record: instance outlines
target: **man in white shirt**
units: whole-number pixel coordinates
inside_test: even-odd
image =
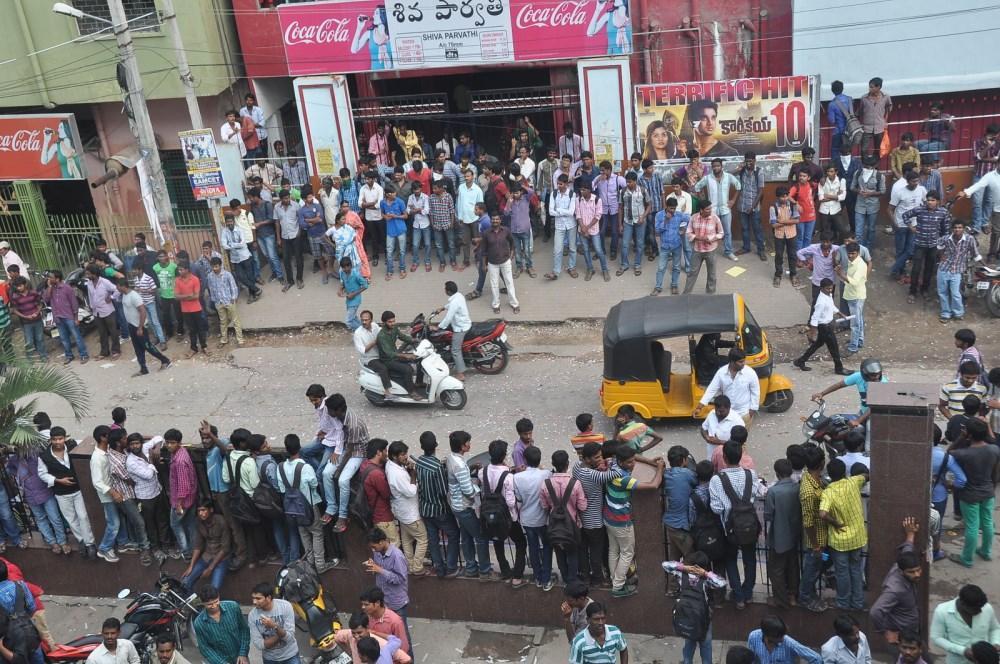
[[[425,271],[431,271],[432,236],[429,217],[429,197],[427,193],[422,191],[422,183],[415,180],[412,184],[412,192],[407,201],[407,213],[412,216],[412,262],[410,272],[415,272],[419,264],[419,251],[422,244],[424,248],[424,261]]]
[[[245,98],[245,106],[240,108],[240,117],[248,117],[253,121],[257,136],[260,142],[259,156],[266,157],[268,152],[267,145],[268,133],[264,126],[265,119],[263,111],[257,104],[257,100],[253,94],[247,94]]]
[[[358,204],[362,211],[365,228],[365,235],[372,239],[372,252],[369,256],[372,266],[378,266],[380,248],[384,249],[386,245],[386,228],[381,210],[381,204],[384,198],[384,189],[375,182],[375,175],[373,171],[368,171],[365,175],[365,183],[359,191]]]
[[[476,184],[474,174],[470,169],[463,172],[464,182],[459,186],[455,203],[457,217],[462,222],[460,228],[461,237],[460,241],[463,247],[463,262],[466,267],[470,265],[470,253],[473,239],[479,236],[478,227],[479,215],[476,214],[476,204],[484,202],[484,195],[482,189]]]
[[[373,322],[373,314],[370,310],[365,310],[360,313],[361,326],[356,329],[353,334],[353,339],[354,345],[361,357],[361,362],[366,366],[370,361],[378,359],[378,351],[376,345],[377,336],[381,329],[379,325]]]
[[[235,112],[228,112],[226,115],[226,121],[220,128],[220,137],[222,142],[232,144],[238,147],[241,158],[245,158],[247,154],[247,149],[241,135],[241,125]]]
[[[851,375],[843,366],[833,323],[834,317],[843,317],[834,302],[832,296],[834,285],[832,280],[828,278],[823,278],[820,284],[820,292],[817,298],[807,334],[811,344],[804,354],[792,363],[802,371],[812,370],[805,363],[815,351],[825,344],[835,365],[835,373],[839,375]]]
[[[991,170],[972,185],[957,194],[957,198],[970,197],[985,189],[988,191],[987,197],[992,203],[992,209],[990,219],[990,241],[987,261],[1000,255],[1000,171]],[[939,196],[945,192],[938,192]]]
[[[734,426],[745,426],[742,417],[731,409],[731,400],[726,395],[720,394],[713,399],[714,409],[703,422],[701,429],[701,434],[706,443],[706,459],[711,460],[716,447],[720,446],[729,440],[731,431]]]
[[[926,190],[919,182],[919,174],[915,170],[904,173],[904,178],[899,180],[892,186],[888,210],[894,221],[895,255],[895,262],[890,270],[890,277],[894,278],[902,275],[906,262],[914,252],[916,233],[908,227],[907,221],[904,217],[905,213],[923,204],[926,197]]]
[[[452,331],[452,340],[451,351],[455,366],[455,377],[464,382],[466,366],[464,360],[462,347],[466,333],[471,329],[472,324],[465,297],[458,290],[457,284],[453,281],[447,281],[445,285],[445,292],[448,297],[448,302],[446,306],[435,310],[435,314],[445,310],[445,314],[438,325],[432,326],[432,329],[445,328],[451,327]]]
[[[746,366],[746,354],[741,350],[734,347],[729,350],[728,357],[729,362],[718,370],[710,383],[700,401],[701,405],[706,406],[719,394],[723,394],[731,400],[731,407],[742,419],[745,426],[749,426],[759,407],[760,399],[760,390],[759,381],[755,372],[752,368]]]
[[[325,221],[328,227],[334,227],[336,217],[340,210],[341,190],[341,181],[339,177],[336,178],[327,176],[323,178],[321,188],[318,195],[319,200],[323,208]]]
[[[827,641],[821,648],[821,656],[824,664],[871,664],[872,658],[867,636],[861,631],[859,624],[855,618],[849,614],[844,613],[834,619],[833,624],[836,634]]]
[[[129,639],[120,639],[121,622],[116,618],[108,618],[103,622],[101,631],[102,643],[87,656],[86,664],[139,664],[140,660],[137,650]]]
[[[546,280],[556,280],[562,271],[563,248],[568,242],[569,252],[568,274],[573,278],[577,278],[576,266],[577,252],[577,226],[575,216],[576,198],[575,194],[568,184],[570,178],[565,174],[560,174],[557,179],[556,186],[556,191],[551,194],[549,202],[549,215],[554,221],[553,268],[552,272],[545,274]]]
[[[408,455],[408,446],[401,441],[393,441],[388,448],[388,458],[385,469],[391,496],[390,503],[393,514],[400,524],[401,550],[406,558],[410,576],[421,576],[425,574],[423,563],[427,550],[427,533],[419,512],[419,507],[416,480],[416,468]]]

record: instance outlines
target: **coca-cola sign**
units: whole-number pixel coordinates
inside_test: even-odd
[[[84,178],[82,145],[73,114],[32,115],[0,115],[0,180],[55,180]]]
[[[347,41],[351,38],[347,26],[348,21],[344,19],[338,19],[328,18],[317,24],[305,25],[296,20],[288,24],[283,33],[285,46],[293,46],[303,44],[320,45]]]
[[[516,16],[515,24],[518,29],[575,26],[583,25],[588,21],[588,15],[584,8],[587,3],[586,0],[560,2],[554,6],[544,5],[539,6],[532,2],[522,6]]]
[[[511,0],[511,14],[514,18],[513,41],[516,61],[553,60],[626,54],[631,52],[632,25],[630,12],[626,11],[629,0]]]

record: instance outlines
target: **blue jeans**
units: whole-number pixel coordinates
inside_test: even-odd
[[[413,656],[412,643],[413,643],[408,624],[408,616],[407,614],[408,604],[395,608],[395,612],[401,617],[403,623],[407,641],[410,647],[407,653],[412,660]]]
[[[466,575],[473,576],[489,574],[492,570],[489,548],[489,541],[481,535],[479,519],[474,510],[470,508],[455,513],[461,536],[461,545],[466,567]]]
[[[868,249],[873,250],[876,236],[876,230],[878,211],[869,212],[865,212],[858,208],[855,213],[855,226],[856,236],[860,244]]]
[[[330,454],[330,449],[322,444],[322,439],[316,438],[302,447],[300,452],[301,458],[311,465],[315,471],[319,471]]]
[[[15,546],[20,543],[21,536],[21,532],[14,518],[6,490],[0,482],[0,525],[2,525],[3,532],[8,544]],[[60,528],[63,522],[60,520]]]
[[[894,230],[895,252],[895,261],[890,270],[891,276],[897,276],[902,274],[906,263],[912,256],[914,252],[916,233],[908,229],[903,229],[896,227]]]
[[[682,261],[682,266],[685,272],[686,273],[690,273],[690,269],[692,261],[693,248],[689,239],[685,233],[682,239],[683,244]]]
[[[751,236],[754,240],[758,254],[765,252],[765,242],[763,232],[761,226],[761,217],[759,209],[751,212],[741,212],[742,235],[743,249],[744,253],[749,253],[751,249]]]
[[[986,222],[990,218],[992,211],[992,203],[988,188],[984,188],[974,193],[971,198],[972,212],[972,225],[977,231],[982,229]],[[973,185],[982,178],[978,177],[974,177],[972,181]]]
[[[821,555],[807,548],[803,555],[799,596],[798,600],[800,605],[806,605],[818,598],[816,591],[816,587],[823,563]]]
[[[732,212],[728,212],[724,214],[718,214],[720,220],[724,230],[723,247],[725,256],[732,256],[734,252],[733,249],[732,224]]]
[[[712,664],[712,634],[711,623],[709,622],[708,629],[704,639],[700,642],[692,640],[685,640],[682,652],[682,660],[683,664],[693,664],[693,659],[696,646],[699,650],[702,664]]]
[[[184,587],[190,591],[199,580],[202,574],[209,565],[203,557],[195,561],[190,574],[186,576],[182,577],[181,581]],[[210,577],[211,585],[217,589],[221,589],[229,567],[229,559],[224,559],[218,563],[212,572]]]
[[[276,235],[263,236],[258,234],[257,239],[258,246],[267,259],[272,271],[272,274],[279,279],[284,278],[281,262],[277,252]]]
[[[451,264],[455,264],[455,240],[453,227],[442,230],[433,230],[435,247],[440,266],[444,266],[447,258],[447,262]],[[447,246],[447,254],[445,254],[445,246]]]
[[[113,303],[115,308],[116,321],[118,326],[119,337],[123,339],[127,338],[127,321],[124,315],[124,309],[119,299]]]
[[[46,502],[40,505],[29,505],[39,530],[46,544],[50,546],[54,544],[67,544],[67,539],[62,517],[55,497],[51,495]],[[3,528],[6,530],[6,523]]]
[[[588,272],[594,272],[593,261],[591,254],[591,247],[598,257],[600,262],[602,272],[607,272],[608,268],[607,259],[603,249],[603,244],[600,235],[586,235],[580,234],[579,237],[581,249]]]
[[[327,463],[321,472],[324,495],[327,503],[326,514],[343,518],[347,518],[350,495],[350,480],[360,467],[363,459],[359,457],[353,457],[337,464]],[[334,476],[339,465],[343,466],[336,489],[334,485]]]
[[[536,582],[545,585],[551,580],[552,566],[552,546],[549,540],[546,526],[523,528],[528,544],[529,559]]]
[[[850,314],[854,317],[850,322],[851,335],[847,350],[853,352],[857,352],[864,344],[864,320],[863,315],[865,299],[859,299],[857,300],[846,300],[848,305]]]
[[[287,565],[301,557],[301,544],[299,538],[297,527],[289,527],[288,522],[284,519],[275,519],[271,521],[272,529],[272,534],[279,553],[282,557],[284,564]]]
[[[162,344],[166,342],[166,338],[161,324],[159,318],[156,301],[154,300],[148,304],[144,302],[147,315],[147,329],[151,329],[155,335],[158,343]]]
[[[814,221],[800,222],[797,225],[797,250],[801,250],[811,244],[816,222]]]
[[[622,230],[621,265],[623,269],[627,269],[629,265],[629,256],[633,239],[636,247],[635,258],[635,269],[640,269],[645,246],[646,224],[642,223],[633,224],[625,223]]]
[[[562,270],[563,257],[562,253],[564,245],[568,247],[569,251],[568,262],[568,270],[574,270],[577,262],[577,228],[575,225],[568,229],[561,229],[556,227],[554,231],[553,256],[553,273],[559,275]]]
[[[609,213],[605,212],[601,217],[599,224],[599,236],[603,252],[604,245],[604,238],[607,231],[610,230],[611,241],[610,248],[611,253],[617,253],[619,241],[619,235],[618,216],[617,211],[614,213]]]
[[[681,268],[682,248],[680,245],[671,249],[661,247],[658,259],[657,269],[655,283],[655,289],[658,291],[662,290],[663,280],[668,266],[672,261],[671,276],[671,287],[675,289],[678,285]]]
[[[741,601],[745,602],[751,599],[756,579],[756,546],[739,547],[727,544],[726,571],[729,584],[735,601]],[[744,578],[740,581],[738,566],[738,557],[742,557],[742,562]]]
[[[360,305],[348,305],[346,308],[345,323],[351,332],[354,332],[357,328],[361,326],[361,322],[358,316]]]
[[[948,149],[948,144],[943,141],[928,139],[920,139],[915,142],[915,145],[921,154],[941,152]],[[944,192],[937,192],[943,195]]]
[[[113,551],[121,524],[116,504],[112,502],[101,502],[106,522],[104,534],[98,548],[99,552],[104,552]]]
[[[74,339],[81,359],[89,357],[84,339],[82,333],[75,319],[55,319],[57,327],[59,331],[59,337],[64,349],[66,359],[73,359],[72,347]]]
[[[422,244],[424,250],[424,264],[429,267],[431,263],[432,239],[432,234],[430,226],[426,228],[413,228],[412,245],[412,261],[414,265],[419,264],[420,249]]]
[[[458,527],[454,518],[449,512],[440,517],[422,517],[423,522],[427,533],[428,547],[434,569],[439,576],[453,572],[458,568],[458,563],[460,544],[460,536]],[[442,556],[441,537],[442,532],[447,539],[445,554]]]
[[[833,560],[836,580],[837,602],[837,607],[841,609],[862,609],[864,604],[863,581],[862,548],[848,551],[838,551],[830,548],[830,553]]]
[[[399,268],[400,272],[406,272],[406,233],[398,236],[387,236],[386,241],[386,262],[387,274],[393,274],[393,255],[397,247],[399,251]]]
[[[964,317],[964,307],[961,290],[962,273],[949,272],[939,268],[937,276],[937,286],[940,305],[940,318],[945,319]]]
[[[193,541],[194,520],[196,511],[193,505],[191,508],[185,510],[183,516],[179,515],[176,509],[171,506],[170,513],[170,525],[176,539],[178,548],[185,553],[190,554]]]
[[[531,253],[531,234],[530,231],[526,233],[512,233],[514,241],[515,255],[515,262],[517,269],[529,269],[533,268]]]
[[[43,321],[39,320],[34,322],[26,322],[22,321],[22,327],[25,340],[26,353],[29,357],[32,350],[38,354],[41,359],[47,360],[48,354],[45,346]]]

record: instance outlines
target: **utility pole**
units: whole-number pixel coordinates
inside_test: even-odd
[[[122,63],[125,69],[131,112],[133,116],[138,142],[141,149],[148,151],[145,161],[149,171],[149,183],[152,193],[158,221],[166,246],[176,248],[176,229],[162,165],[153,127],[143,91],[141,75],[136,57],[133,40],[128,25],[128,20],[121,0],[107,0]]]

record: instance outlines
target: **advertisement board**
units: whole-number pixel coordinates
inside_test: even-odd
[[[294,87],[300,124],[304,131],[305,154],[310,172],[321,178],[327,176],[337,176],[341,168],[348,168],[352,173],[356,171],[358,157],[356,138],[347,79],[343,76],[298,77],[294,82]]]
[[[442,68],[507,62],[626,55],[632,51],[632,22],[628,0],[369,0],[350,0],[346,2],[293,3],[279,6],[278,13],[289,75]]]
[[[225,185],[212,129],[196,129],[178,133],[182,151],[184,155],[186,168],[195,200],[206,200],[226,197],[227,191]]]
[[[73,114],[52,114],[30,115],[0,115],[0,180],[85,180],[86,174],[83,167],[82,144]]]
[[[704,161],[719,157],[727,161],[741,160],[744,153],[752,151],[770,176],[788,168],[804,147],[817,145],[819,128],[818,117],[818,82],[816,76],[781,76],[756,79],[637,85],[635,91],[637,148],[645,158],[663,162],[681,164],[686,162],[686,151],[697,149]]]

